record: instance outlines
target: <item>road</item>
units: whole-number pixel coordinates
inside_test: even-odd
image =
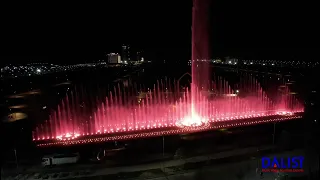
[[[201,156],[180,160],[175,160],[167,161],[164,163],[154,163],[134,166],[124,167],[104,168],[93,171],[95,172],[78,173],[74,172],[67,174],[60,169],[60,174],[56,174],[56,178],[53,174],[42,175],[42,177],[36,176],[30,176],[20,175],[14,179],[18,179],[31,180],[36,179],[113,179],[143,179],[166,180],[191,180],[195,179],[198,180],[203,179],[234,180],[245,179],[247,180],[260,179],[260,175],[256,171],[260,163],[260,158],[256,159],[248,156],[245,160],[234,161],[238,158],[232,158],[232,161],[225,163],[223,158],[236,155],[244,156],[249,153],[256,150],[256,148],[246,148],[244,149],[224,152],[213,154],[206,156]],[[296,177],[303,176],[309,172],[309,170],[316,171],[319,167],[318,158],[309,152],[307,153],[303,150],[294,150],[273,154],[269,154],[270,157],[277,156],[305,156],[304,168],[305,173],[278,174],[276,173],[264,173],[263,179],[268,180],[275,180],[279,175],[281,176],[288,175],[288,177]],[[211,160],[216,160],[220,159],[223,161],[212,161],[217,164],[212,163],[209,165],[204,166],[199,164],[199,162],[208,162],[209,158]],[[195,166],[187,168],[187,164],[191,165],[193,162]],[[264,147],[265,151],[273,147]],[[10,178],[2,178],[6,180]],[[313,158],[307,158],[311,156]]]

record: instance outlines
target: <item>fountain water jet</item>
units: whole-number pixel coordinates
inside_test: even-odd
[[[238,93],[233,93],[237,91],[232,89],[227,81],[218,77],[208,85],[208,89],[204,90],[196,87],[191,84],[191,89],[187,88],[181,93],[177,94],[170,88],[175,86],[173,82],[156,83],[153,89],[150,89],[146,92],[130,89],[125,90],[118,86],[115,88],[116,94],[112,91],[103,101],[98,101],[96,106],[93,112],[88,111],[86,102],[90,101],[81,93],[74,93],[76,96],[67,96],[58,107],[57,110],[52,112],[48,120],[38,126],[33,133],[35,140],[46,140],[50,139],[65,140],[71,140],[79,137],[102,135],[106,136],[121,133],[130,133],[148,131],[155,131],[163,129],[198,127],[205,127],[212,123],[227,122],[236,120],[240,122],[244,122],[248,119],[279,115],[291,115],[298,112],[303,112],[303,105],[296,99],[294,94],[290,93],[289,88],[286,86],[279,96],[279,100],[274,101],[268,98],[267,94],[263,91],[259,83],[252,76],[245,76],[239,86]]]

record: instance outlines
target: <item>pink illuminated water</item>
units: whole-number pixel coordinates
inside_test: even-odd
[[[172,91],[172,89],[169,82],[158,81],[152,90],[145,92],[134,93],[129,91],[123,91],[118,87],[106,97],[103,101],[99,103],[96,109],[91,115],[85,114],[83,107],[78,98],[72,94],[66,97],[58,107],[56,111],[52,113],[48,121],[41,125],[35,130],[34,135],[35,140],[52,139],[58,139],[62,140],[73,139],[82,136],[87,136],[99,134],[111,134],[119,132],[125,132],[169,128],[183,128],[186,126],[203,126],[209,123],[237,120],[242,121],[252,118],[275,115],[290,115],[290,113],[303,112],[303,107],[294,96],[290,93],[288,87],[284,86],[283,91],[278,101],[274,102],[270,100],[262,89],[259,83],[252,77],[249,76],[244,78],[240,87],[245,87],[247,88],[236,90],[232,89],[226,80],[219,78],[209,84],[207,89],[200,88],[191,83],[191,91],[188,87],[178,95]],[[139,93],[138,97],[134,96]]]
[[[272,101],[262,89],[257,80],[251,76],[247,75],[243,77],[240,82],[239,89],[233,89],[226,80],[221,77],[210,78],[210,66],[207,60],[209,56],[209,51],[207,25],[206,4],[201,1],[195,0],[194,4],[192,22],[193,26],[192,31],[192,65],[191,70],[192,78],[192,82],[189,88],[182,89],[177,86],[178,82],[171,82],[168,79],[157,81],[153,88],[146,90],[138,90],[124,89],[118,86],[103,99],[98,101],[93,113],[89,111],[81,95],[76,91],[65,98],[57,108],[56,110],[51,113],[49,120],[38,126],[33,133],[34,140],[45,140],[50,139],[65,140],[69,140],[85,136],[96,136],[100,134],[109,135],[125,132],[154,131],[162,129],[208,126],[212,123],[224,121],[245,121],[251,118],[278,115],[292,115],[292,113],[303,111],[303,107],[289,90],[288,86],[283,86],[278,99]]]

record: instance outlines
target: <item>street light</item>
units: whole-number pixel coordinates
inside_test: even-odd
[[[276,122],[274,122],[273,133],[273,146],[275,144],[275,140],[276,126]]]
[[[162,161],[161,166],[162,164],[162,171],[165,175],[165,167],[164,162],[165,164],[164,155],[164,135],[162,135]]]
[[[17,152],[15,147],[14,151],[15,157],[16,167],[18,170],[19,166],[18,165]]]
[[[162,137],[162,145],[163,149],[162,147],[163,152],[162,154],[163,156],[163,160],[164,158],[164,149],[165,151],[164,146],[165,146],[164,143],[164,134]]]
[[[166,179],[169,180],[165,171],[165,164],[164,166],[165,161],[164,156],[165,158],[164,154],[165,146],[164,148],[165,144],[164,139],[164,135],[162,135],[162,153],[163,157],[162,164],[163,168],[162,166],[162,171]]]

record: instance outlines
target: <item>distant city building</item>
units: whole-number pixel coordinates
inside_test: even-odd
[[[127,62],[131,60],[130,51],[130,45],[122,45],[122,50],[121,54],[122,60],[123,62]]]
[[[238,59],[234,58],[226,57],[225,60],[225,64],[231,64],[235,65],[238,64]]]
[[[110,53],[106,56],[108,56],[108,63],[112,64],[121,63],[121,56],[117,53]]]
[[[213,63],[222,63],[223,61],[219,58],[215,58],[217,59],[213,59]]]
[[[143,61],[144,57],[143,59],[143,53],[142,55],[143,52],[142,51],[139,51],[136,53],[136,57],[137,61]]]

